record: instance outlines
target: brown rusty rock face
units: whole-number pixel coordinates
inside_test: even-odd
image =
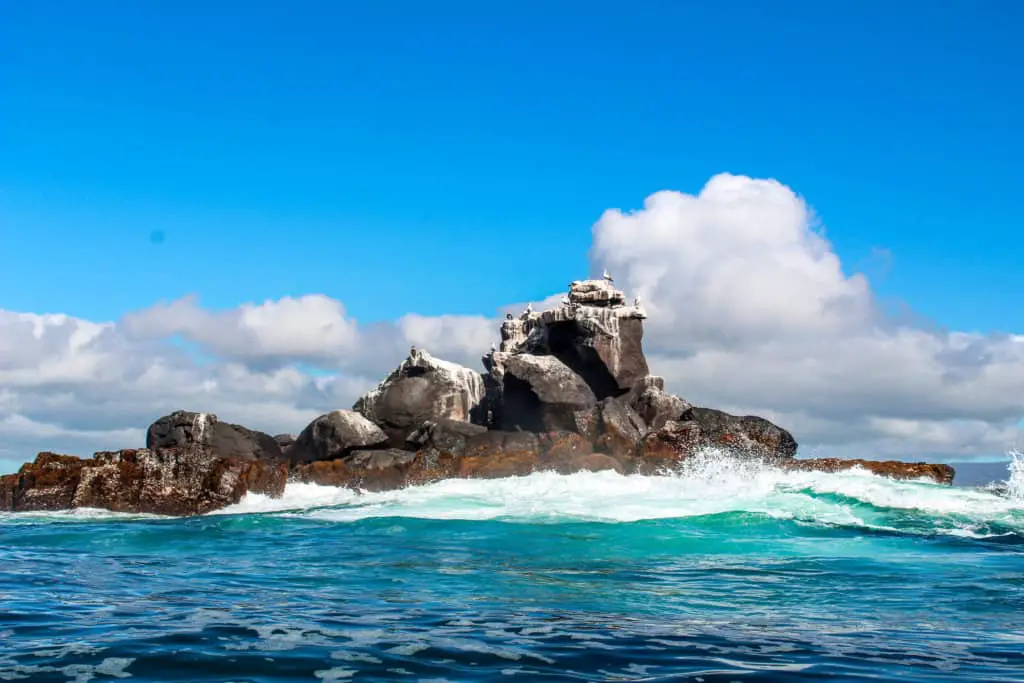
[[[611,455],[593,453],[592,454],[576,455],[570,461],[570,472],[588,471],[593,472],[612,470],[620,474],[625,474],[626,469],[620,461]]]
[[[955,474],[955,469],[947,464],[911,463],[896,461],[873,461],[858,459],[846,460],[834,458],[824,458],[822,459],[793,460],[780,463],[780,466],[788,470],[834,472],[860,467],[875,474],[896,479],[912,479],[927,478],[941,484],[952,484]]]
[[[416,457],[415,453],[394,449],[358,451],[347,458],[324,461],[318,461],[296,466],[292,471],[293,480],[305,483],[350,488],[356,490],[378,491],[402,488],[408,483],[408,474]]]
[[[417,452],[407,472],[407,484],[416,485],[431,483],[446,479],[459,477],[459,465],[461,457],[448,452],[440,452],[433,449],[428,449]]]
[[[361,489],[372,491],[390,490],[404,487],[407,482],[407,473],[415,457],[414,453],[396,449],[357,451],[349,460],[348,468],[356,474],[356,485]]]
[[[588,454],[593,452],[593,448],[590,442],[582,435],[572,432],[562,431],[558,432],[550,432],[540,435],[540,443],[545,462],[559,462],[570,459],[575,456]]]
[[[291,471],[291,478],[297,482],[329,486],[355,488],[356,477],[343,459],[325,461],[318,461],[296,466]]]
[[[527,432],[510,432],[490,431],[468,440],[465,453],[459,463],[458,477],[469,477],[494,478],[506,476],[524,476],[540,468],[542,461],[542,451],[539,437],[535,434]]]
[[[520,451],[516,452],[498,453],[487,456],[466,456],[459,462],[459,476],[466,478],[498,478],[512,476],[524,476],[540,469],[541,463],[539,453],[535,452]]]
[[[0,484],[0,502],[5,510],[18,511],[47,511],[71,508],[75,493],[80,481],[82,469],[93,462],[72,456],[43,452],[38,455],[34,462],[22,465],[17,474],[5,476]]]
[[[283,493],[288,480],[288,467],[286,463],[276,463],[252,462],[243,474],[243,480],[248,492],[264,494],[273,497],[280,497]]]
[[[0,485],[0,504],[12,511],[33,511],[93,507],[115,511],[172,515],[202,514],[236,503],[249,491],[278,495],[283,491],[287,476],[286,465],[212,456],[206,447],[191,446],[182,448],[136,449],[98,453],[91,460],[45,453],[40,454],[34,463],[26,464],[18,474],[4,477]]]
[[[644,437],[641,444],[641,456],[638,468],[643,473],[652,473],[665,468],[672,468],[693,455],[700,446],[700,427],[694,422],[669,421],[660,429]]]

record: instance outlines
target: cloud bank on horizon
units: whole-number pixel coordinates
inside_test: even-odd
[[[721,174],[711,178],[697,195],[667,190],[652,194],[637,211],[607,210],[594,225],[590,260],[593,273],[608,269],[628,295],[640,294],[648,311],[644,345],[653,373],[664,375],[670,390],[698,404],[766,416],[795,433],[803,455],[958,460],[1001,454],[1024,441],[1024,335],[991,335],[941,330],[885,314],[864,275],[844,273],[840,260],[819,229],[813,211],[793,190],[776,181]],[[142,445],[146,425],[174,409],[200,410],[271,433],[299,432],[314,415],[350,404],[389,372],[414,344],[444,358],[481,370],[480,358],[498,336],[499,317],[409,314],[393,322],[364,325],[347,316],[343,302],[312,293],[215,313],[193,296],[128,314],[114,322],[88,321],[64,315],[0,311],[0,471],[45,449],[84,454],[94,450]]]

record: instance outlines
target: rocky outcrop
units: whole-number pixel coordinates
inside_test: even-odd
[[[34,462],[22,465],[17,474],[7,475],[0,478],[0,509],[12,511],[44,511],[68,509],[73,506],[76,491],[80,482],[82,469],[93,462],[72,456],[45,452],[38,454]]]
[[[382,446],[388,442],[388,436],[382,429],[359,413],[347,410],[335,410],[314,419],[300,434],[288,450],[289,461],[296,464],[335,459],[344,457],[358,450]]]
[[[858,459],[849,459],[826,458],[822,459],[796,459],[780,464],[785,470],[835,472],[858,468],[863,469],[878,475],[896,479],[929,479],[939,484],[952,484],[955,476],[955,469],[949,465],[920,462],[912,463],[897,461],[873,461]]]
[[[520,476],[541,471],[571,473],[580,471],[655,474],[684,470],[694,456],[712,454],[758,461],[787,470],[837,471],[857,467],[885,476],[951,483],[955,471],[946,465],[830,459],[796,460],[797,442],[788,431],[759,416],[739,416],[691,404],[666,390],[663,378],[650,375],[642,347],[644,311],[637,298],[630,306],[607,274],[601,280],[573,281],[561,304],[537,313],[530,307],[519,316],[508,315],[501,327],[501,345],[482,358],[486,374],[435,358],[416,347],[389,376],[348,410],[337,410],[317,417],[297,436],[273,436],[220,421],[212,414],[179,411],[159,419],[148,429],[145,449],[98,453],[90,460],[44,452],[14,475],[0,477],[0,510],[28,511],[86,507],[176,515],[199,514],[233,504],[250,491],[279,497],[287,480],[376,491],[455,478]]]
[[[112,511],[169,515],[193,515],[212,511],[237,502],[248,492],[263,493],[279,497],[289,476],[285,463],[255,461],[239,458],[220,458],[204,446],[193,445],[181,448],[137,449],[97,453],[91,460],[49,453],[40,454],[34,462],[23,466],[17,474],[4,477],[0,482],[0,501],[11,511],[40,511],[85,507],[104,508]]]
[[[485,421],[483,403],[485,391],[482,374],[459,365],[433,358],[428,352],[413,348],[408,357],[378,386],[357,400],[352,408],[380,427],[388,434],[391,446],[402,448],[408,436],[425,421],[439,418],[480,423]]]
[[[193,446],[203,446],[223,457],[247,460],[276,461],[283,458],[280,444],[270,435],[233,424],[220,422],[215,414],[183,411],[178,411],[157,419],[147,430],[146,449],[181,448]]]

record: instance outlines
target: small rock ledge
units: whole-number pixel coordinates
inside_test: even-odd
[[[377,491],[461,477],[489,478],[526,475],[543,469],[564,473],[610,470],[623,474],[657,474],[676,470],[699,453],[712,449],[724,456],[755,460],[788,470],[838,471],[857,467],[888,477],[952,483],[955,472],[949,465],[829,459],[796,459],[797,442],[787,430],[757,416],[737,416],[692,404],[666,391],[663,378],[651,375],[642,348],[644,311],[637,297],[630,306],[607,274],[600,280],[573,281],[560,305],[539,313],[529,307],[519,316],[508,315],[501,325],[501,344],[482,358],[485,373],[432,357],[427,351],[414,348],[397,369],[347,410],[336,410],[317,417],[297,435],[273,436],[221,421],[213,414],[178,411],[155,421],[147,431],[146,448],[97,453],[90,459],[42,452],[16,474],[0,477],[0,511],[33,511],[93,507],[115,511],[179,515],[203,514],[235,503],[249,492],[280,497],[288,480]]]

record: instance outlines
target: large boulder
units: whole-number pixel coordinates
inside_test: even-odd
[[[721,447],[740,454],[772,459],[786,459],[795,457],[797,449],[797,443],[791,433],[764,418],[756,416],[737,416],[715,409],[695,407],[684,413],[683,420],[692,420],[700,427],[701,439],[704,445]]]
[[[503,354],[498,360],[502,367],[502,407],[500,417],[502,429],[507,431],[522,430],[537,432],[575,429],[575,412],[592,408],[598,401],[586,381],[555,356],[537,356],[525,354]]]
[[[752,416],[737,416],[708,408],[692,408],[684,413],[679,420],[668,421],[658,430],[649,431],[643,439],[641,448],[645,470],[674,466],[704,449],[714,449],[732,457],[759,459],[768,462],[779,462],[794,458],[797,448],[797,443],[789,432],[763,418]]]
[[[482,405],[485,393],[484,382],[481,374],[459,365],[434,358],[425,351],[413,349],[408,358],[379,385],[356,401],[352,408],[387,432],[392,447],[402,448],[411,432],[418,428],[423,422],[440,418],[481,424],[486,420]]]
[[[203,514],[238,502],[248,492],[279,496],[283,491],[287,478],[287,467],[284,463],[220,457],[209,447],[193,445],[181,448],[137,449],[98,453],[90,460],[44,453],[39,455],[34,463],[24,465],[18,474],[5,477],[0,482],[0,504],[11,511],[32,511],[92,507],[124,512],[181,515]]]
[[[388,435],[375,424],[359,413],[348,410],[336,410],[317,417],[306,427],[288,448],[288,457],[291,463],[297,464],[341,458],[350,454],[355,450],[373,448],[384,445],[388,440]]]
[[[215,414],[184,411],[176,411],[158,419],[148,427],[146,438],[146,449],[179,448],[198,446],[206,447],[221,457],[276,462],[281,461],[283,456],[280,444],[270,435],[233,424],[220,422]]]

